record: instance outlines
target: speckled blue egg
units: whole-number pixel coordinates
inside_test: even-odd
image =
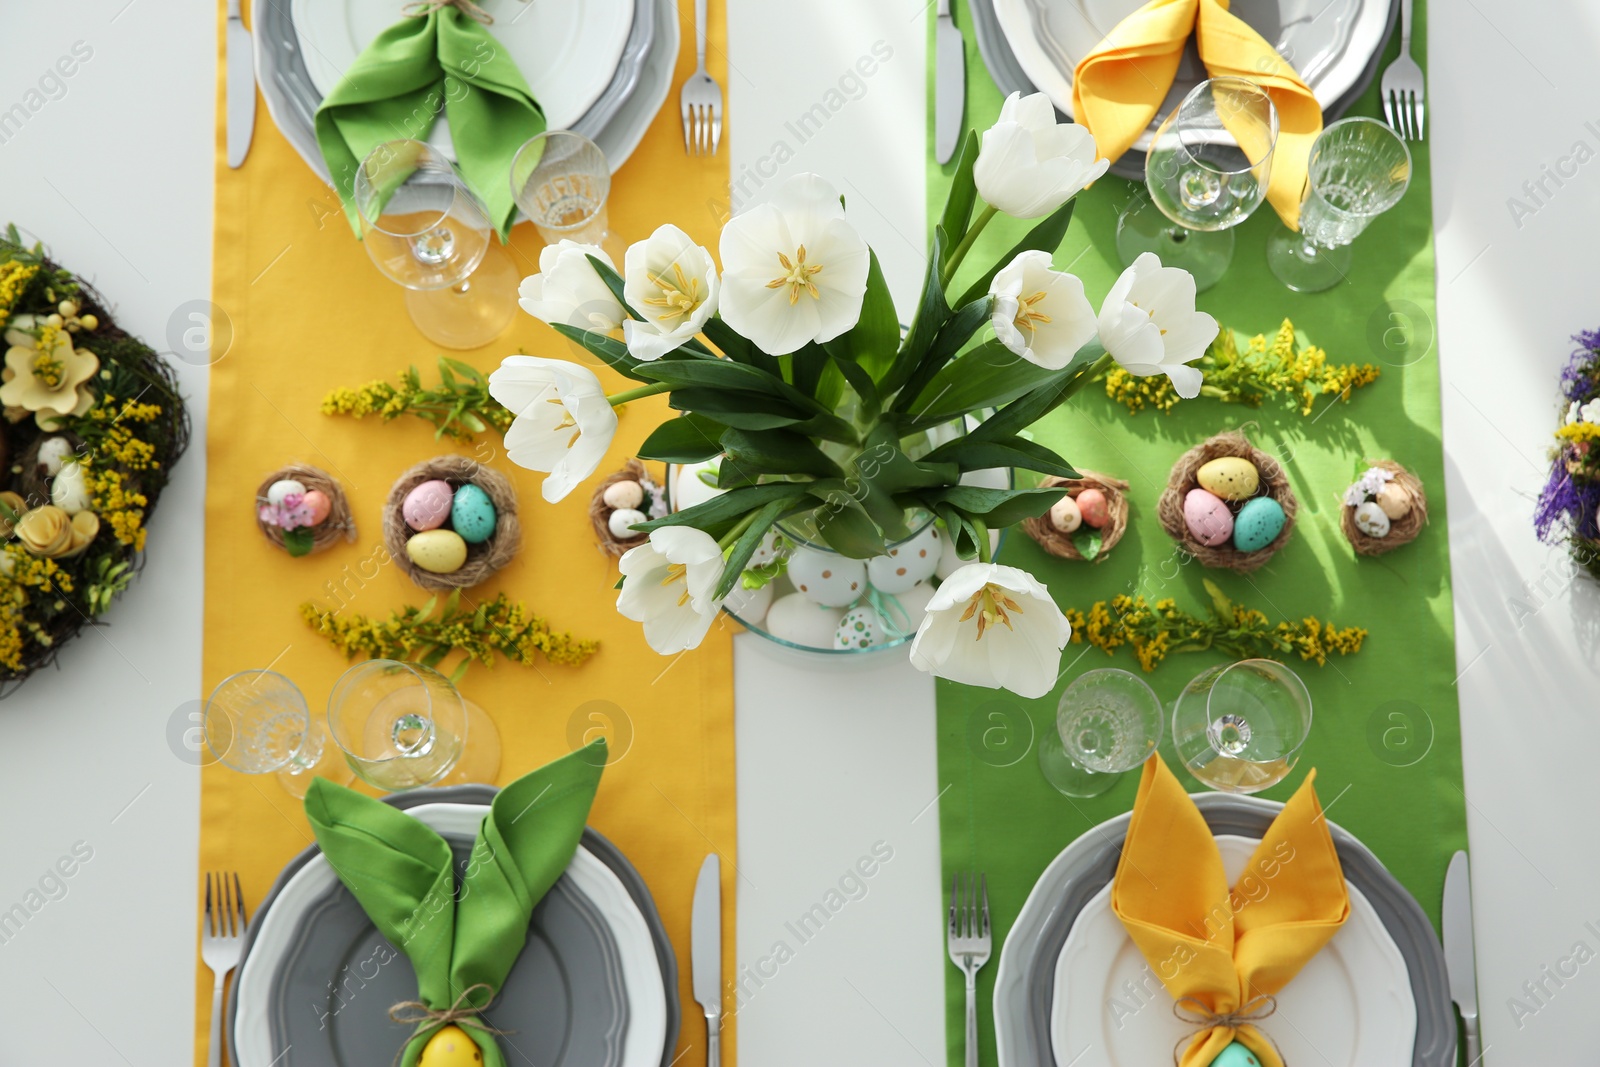
[[[1235,547],[1242,552],[1254,552],[1267,546],[1280,534],[1286,522],[1285,512],[1275,499],[1268,497],[1257,497],[1247,501],[1240,510],[1235,519],[1233,537]]]
[[[475,484],[467,483],[455,490],[450,513],[451,526],[469,544],[483,543],[493,536],[497,519],[496,510],[487,493]]]
[[[1261,1067],[1259,1060],[1247,1047],[1238,1042],[1233,1042],[1224,1048],[1211,1063],[1211,1067]]]

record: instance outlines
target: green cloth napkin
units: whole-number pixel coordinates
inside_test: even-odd
[[[579,844],[606,760],[603,738],[524,776],[497,793],[480,828],[459,894],[455,892],[452,849],[436,832],[406,812],[322,778],[313,779],[305,800],[305,810],[323,854],[382,934],[409,957],[418,979],[418,999],[434,1010],[448,1009],[467,991],[483,983],[497,992],[524,947],[531,911],[568,867]],[[504,1059],[492,1033],[470,1018],[456,1022],[481,1048],[485,1067],[504,1067]],[[402,1066],[411,1067],[439,1023],[422,1024],[405,1046]],[[492,995],[477,989],[463,1003],[480,1008],[486,1006]]]
[[[483,201],[493,224],[504,241],[515,211],[509,177],[512,159],[523,143],[546,129],[544,114],[515,63],[484,26],[450,5],[433,9],[421,17],[404,17],[382,33],[360,54],[319,107],[315,117],[316,138],[352,227],[360,235],[360,219],[351,200],[358,164],[376,145],[395,139],[425,139],[442,110],[448,121],[458,163],[469,187]]]

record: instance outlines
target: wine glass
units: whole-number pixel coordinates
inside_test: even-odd
[[[303,799],[313,777],[320,776],[341,784],[351,781],[351,774],[334,749],[326,744],[326,735],[319,721],[311,715],[305,697],[294,683],[283,675],[267,670],[247,670],[230,675],[216,686],[204,707],[202,727],[207,745],[220,762],[233,769],[248,774],[276,774],[280,784],[292,796]]]
[[[1312,702],[1303,681],[1283,663],[1264,659],[1250,659],[1212,667],[1192,679],[1180,694],[1174,706],[1172,731],[1175,748],[1186,769],[1199,781],[1216,790],[1233,793],[1256,793],[1278,783],[1293,770],[1312,723]]]
[[[1163,707],[1147,683],[1127,671],[1109,668],[1087,671],[1068,686],[1058,704],[1055,731],[1044,731],[1037,757],[1045,779],[1065,796],[1083,798],[1099,796],[1114,786],[1122,774],[1140,765],[1156,749],[1162,733]]]
[[[406,288],[406,307],[415,326],[430,341],[450,349],[472,349],[489,343],[503,331],[515,313],[518,283],[517,273],[506,254],[491,245],[493,226],[483,206],[466,187],[450,160],[433,146],[416,140],[394,140],[376,146],[360,164],[354,182],[354,202],[361,220],[363,241],[370,258],[383,274]]]
[[[1118,219],[1117,248],[1126,266],[1144,252],[1156,252],[1164,265],[1184,268],[1194,276],[1198,292],[1212,287],[1226,271],[1233,257],[1234,237],[1230,229],[1245,220],[1266,197],[1280,117],[1267,92],[1256,83],[1239,77],[1216,77],[1197,84],[1159,126],[1147,151],[1145,174],[1149,200],[1138,199]]]
[[[608,228],[607,200],[611,181],[610,166],[602,150],[588,138],[571,130],[545,131],[526,141],[513,158],[510,177],[512,197],[548,245],[566,239],[603,248],[620,270],[624,251],[621,241]]]
[[[465,700],[448,678],[433,669],[418,663],[377,659],[354,665],[339,678],[329,698],[328,717],[331,733],[352,770],[364,781],[388,792],[427,786],[476,782],[493,784],[500,762],[499,734],[483,710]]]
[[[1308,159],[1308,178],[1299,216],[1299,232],[1282,229],[1268,241],[1267,256],[1270,269],[1283,284],[1294,291],[1313,292],[1330,288],[1347,277],[1353,256],[1351,244],[1373,219],[1393,207],[1406,192],[1413,167],[1405,141],[1388,126],[1370,118],[1354,116],[1328,125],[1313,143]]]

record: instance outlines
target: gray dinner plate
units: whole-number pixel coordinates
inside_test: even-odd
[[[1000,1067],[1057,1067],[1050,1042],[1055,966],[1077,914],[1114,878],[1130,815],[1125,814],[1088,832],[1094,836],[1066,867],[1044,875],[1051,879],[1049,896],[1042,908],[1028,907],[1006,936],[1002,960],[1015,982],[996,986],[994,1009],[996,1029],[1003,1029],[1006,1052]],[[1456,1060],[1456,1029],[1441,946],[1425,912],[1368,848],[1341,827],[1328,823],[1347,880],[1364,894],[1405,959],[1418,1023],[1411,1067],[1454,1067]],[[1262,838],[1283,805],[1251,797],[1206,792],[1194,798],[1213,834]]]
[[[1001,29],[992,0],[969,0],[973,29],[979,52],[994,82],[1004,95],[1017,91],[1027,96],[1037,89],[1023,71]],[[1378,72],[1387,43],[1397,23],[1400,0],[1391,0],[1387,21],[1381,40],[1356,82],[1324,110],[1324,124],[1338,119],[1359,99]],[[1110,173],[1139,182],[1144,180],[1145,152],[1130,149],[1111,166]],[[1199,57],[1191,56],[1196,64]],[[1192,43],[1187,47],[1193,51]]]
[[[344,887],[338,884],[310,907],[298,924],[282,969],[270,978],[268,1010],[274,1046],[283,1067],[350,1067],[387,1064],[408,1030],[387,1019],[388,1006],[416,997],[415,975],[408,960],[388,946]],[[562,878],[534,911],[526,947],[485,1020],[512,1033],[506,1039],[527,1062],[554,1067],[581,1067],[618,1062],[629,1015],[614,943],[608,926],[585,897]],[[670,1064],[681,1022],[674,953],[650,894],[636,870],[609,841],[592,829],[585,829],[582,845],[616,875],[647,922],[662,975],[668,1019],[661,1064]],[[384,798],[401,809],[435,803],[489,803],[496,791],[485,785],[417,790]],[[241,965],[248,957],[256,932],[284,884],[319,851],[313,845],[288,863],[259,907],[247,931]],[[468,860],[472,841],[446,834],[460,867]],[[228,1004],[229,1035],[237,1009],[236,982]]]

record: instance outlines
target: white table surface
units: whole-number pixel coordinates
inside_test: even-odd
[[[1600,795],[1592,770],[1600,743],[1595,657],[1600,589],[1569,577],[1561,555],[1536,544],[1528,525],[1554,415],[1555,376],[1575,330],[1600,324],[1593,245],[1600,226],[1600,63],[1600,8],[1540,2],[1509,7],[1465,0],[1432,12],[1430,103],[1449,506],[1486,1058],[1495,1063],[1576,1065],[1600,1045],[1600,963],[1564,963],[1579,943],[1600,951],[1600,839],[1590,821]],[[153,552],[139,586],[53,670],[0,707],[0,913],[24,899],[59,858],[83,841],[94,854],[41,910],[0,943],[0,1063],[183,1064],[191,1059],[198,778],[178,754],[199,694],[205,373],[184,367],[197,436],[154,522]],[[757,968],[781,939],[797,951],[740,999],[740,1049],[747,1065],[942,1064],[943,1026],[932,684],[905,666],[839,676],[798,671],[741,637],[736,645],[741,886],[738,936],[741,967]],[[72,4],[7,2],[0,11],[0,108],[41,103],[19,124],[0,126],[0,214],[47,238],[61,259],[90,274],[117,304],[120,322],[159,345],[177,308],[209,295],[215,8],[208,0],[80,0]],[[729,151],[748,204],[788,173],[813,169],[835,179],[900,295],[911,292],[922,267],[925,16],[921,0],[820,0],[802,7],[730,0]],[[785,929],[879,841],[894,858],[820,934],[798,947]],[[880,41],[890,55],[819,132],[802,139],[789,126]],[[77,41],[93,51],[70,80],[31,88]],[[1514,219],[1509,197],[1537,210]],[[793,158],[773,167],[779,141]]]

